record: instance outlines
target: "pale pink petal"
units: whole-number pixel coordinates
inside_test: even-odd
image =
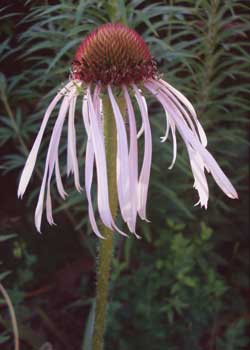
[[[95,218],[94,213],[91,195],[91,191],[93,175],[94,159],[94,152],[92,142],[88,140],[86,148],[85,169],[85,185],[86,193],[88,201],[88,212],[91,225],[94,232],[99,238],[104,238],[101,234],[97,226]]]
[[[100,110],[102,104],[99,98],[98,91],[100,87],[96,87],[94,94],[95,102],[94,100],[95,106],[93,103],[89,88],[87,94],[87,112],[88,118],[86,115],[83,116],[86,130],[88,130],[88,136],[91,141],[93,146],[96,166],[97,172],[97,203],[99,198],[101,198],[100,203],[100,208],[98,207],[101,218],[104,224],[112,230],[114,229],[122,235],[127,236],[126,234],[117,227],[112,216],[109,205],[108,186],[106,168],[106,160],[104,144],[104,139],[103,132],[100,119],[101,119],[101,108]],[[101,154],[101,163],[100,160],[100,154],[96,155],[95,150],[95,144],[100,140],[103,148],[96,149],[100,152],[103,150],[105,155]],[[107,219],[110,223],[109,227],[103,220],[103,215],[101,216],[103,209],[105,210],[105,214]],[[100,166],[104,157],[105,161],[105,168],[102,169]],[[86,110],[85,106],[83,106],[83,113],[85,114]],[[105,178],[106,176],[106,181],[103,181],[103,174]],[[96,134],[92,133],[95,129]],[[98,141],[96,138],[98,134]],[[102,186],[106,184],[106,187]],[[104,203],[104,209],[102,206]],[[92,114],[89,113],[92,112]],[[95,118],[92,117],[95,116]]]
[[[194,186],[198,192],[200,199],[197,204],[201,204],[201,206],[205,206],[207,209],[208,193],[208,187],[206,178],[204,172],[204,163],[202,159],[199,154],[192,149],[186,141],[185,137],[182,137],[185,143],[188,151],[191,166],[193,174],[195,179]],[[177,107],[167,95],[167,101],[164,103],[158,89],[157,85],[153,85],[157,92],[157,95],[165,110],[169,113],[170,123],[174,124],[174,115],[178,115],[181,120],[181,114]],[[183,120],[182,118],[182,123],[187,124]]]
[[[138,190],[138,214],[143,220],[147,220],[146,215],[146,207],[149,183],[151,166],[152,156],[152,138],[149,120],[148,114],[147,107],[145,100],[140,93],[136,85],[133,85],[135,95],[141,114],[144,127],[144,155],[142,167],[139,179]]]
[[[74,180],[76,189],[80,192],[82,189],[80,185],[79,176],[79,172],[77,155],[76,146],[76,140],[75,121],[74,123],[75,115],[75,108],[77,96],[74,96],[71,101],[69,109],[69,113],[68,132],[68,156],[70,160],[70,162],[69,163],[72,169],[74,176]]]
[[[89,138],[90,136],[90,123],[88,117],[88,107],[87,96],[86,94],[83,98],[82,109],[82,115],[85,128],[86,132]]]
[[[169,122],[171,130],[173,142],[173,158],[171,163],[169,167],[167,168],[171,170],[173,167],[175,163],[177,155],[177,145],[176,136],[175,125],[172,119],[173,118],[169,118]]]
[[[128,146],[127,137],[124,120],[122,116],[118,105],[113,95],[111,87],[108,84],[108,92],[111,103],[116,124],[117,132],[117,187],[119,203],[123,219],[130,227],[131,220],[132,220],[131,197],[132,194],[130,184],[129,160],[128,151]]]
[[[161,142],[166,142],[167,138],[168,138],[170,126],[168,113],[169,112],[165,111],[166,119],[166,128],[165,135],[159,139],[161,139]]]
[[[207,138],[204,130],[200,123],[194,108],[191,103],[183,94],[168,83],[165,81],[161,79],[158,81],[165,86],[171,93],[179,99],[188,110],[196,123],[200,138],[203,145],[205,148],[207,145]]]
[[[227,196],[233,199],[237,199],[238,195],[234,187],[228,178],[219,166],[218,164],[211,154],[204,148],[200,148],[198,143],[196,146],[203,159],[206,166],[210,171],[213,177],[217,184]]]
[[[93,103],[90,91],[90,87],[88,87],[87,92],[88,106],[88,110],[90,125],[91,138],[93,145],[96,163],[97,173],[97,184],[98,182],[97,200],[98,208],[100,216],[104,224],[112,230],[112,225],[111,223],[112,219],[110,211],[109,202],[108,188],[107,171],[105,150],[104,143],[104,138],[99,127],[98,120],[96,113],[93,106]]]
[[[184,139],[186,139],[192,147],[201,156],[205,166],[211,173],[215,180],[218,185],[227,196],[231,198],[238,198],[237,192],[227,177],[221,169],[218,164],[213,157],[201,143],[197,139],[193,134],[186,124],[181,122],[179,113],[173,113],[173,117],[175,118],[175,122],[177,126],[179,131]]]
[[[137,134],[137,139],[139,139],[142,135],[144,131],[144,126],[142,122],[141,128],[140,128],[138,133]]]
[[[94,232],[99,238],[104,238],[101,234],[99,230],[95,219],[92,201],[91,194],[91,190],[93,178],[94,156],[94,152],[92,143],[91,139],[90,128],[90,124],[88,114],[88,107],[87,98],[85,95],[83,99],[82,109],[82,113],[84,125],[88,136],[88,139],[86,148],[85,163],[85,187],[88,203],[88,212],[91,225]]]
[[[35,225],[38,231],[41,232],[41,223],[43,207],[45,189],[47,180],[48,173],[49,171],[48,186],[48,192],[49,190],[49,184],[58,150],[58,146],[63,125],[67,111],[68,110],[71,96],[65,96],[61,105],[58,117],[54,126],[47,154],[44,173],[41,187],[37,205],[35,213]],[[46,206],[47,212],[47,216],[51,224],[53,221],[51,210],[50,192],[47,196],[48,197]]]
[[[91,139],[90,128],[90,124],[88,114],[88,109],[87,96],[84,96],[83,100],[82,109],[82,113],[84,125],[88,136],[88,139],[86,148],[85,165],[85,187],[88,203],[88,212],[91,225],[94,232],[99,238],[104,238],[101,234],[99,230],[95,219],[92,201],[91,194],[91,190],[93,178],[94,156],[94,152],[92,143]]]
[[[71,176],[69,175],[73,174],[73,163],[70,150],[70,143],[71,145],[70,138],[71,134],[69,133],[70,125],[70,118],[68,118],[68,126],[67,131],[68,129],[67,138],[67,176]]]
[[[102,121],[103,116],[102,113],[103,103],[99,96],[100,88],[101,87],[97,86],[94,92],[94,96],[95,100],[94,101],[94,108],[96,112],[98,120],[100,131],[102,133],[104,132],[103,127],[103,119]],[[111,219],[112,229],[114,229],[119,233],[124,236],[127,237],[127,234],[120,230],[117,225],[116,225],[110,210],[110,215]]]
[[[194,188],[198,191],[199,197],[199,201],[194,205],[196,205],[200,204],[202,208],[204,206],[207,210],[207,204],[209,197],[209,191],[207,182],[204,170],[204,163],[200,155],[196,152],[187,144],[186,144],[189,156],[191,167],[195,181],[194,182]]]
[[[55,225],[55,224],[52,213],[52,205],[50,189],[48,188],[47,188],[46,205],[46,216],[47,220],[50,225]]]
[[[227,196],[231,198],[238,198],[237,193],[233,186],[229,180],[210,153],[207,150],[199,141],[192,131],[188,126],[181,116],[180,112],[167,95],[157,89],[154,84],[150,83],[146,83],[145,85],[149,91],[151,91],[155,96],[161,103],[165,109],[167,109],[174,121],[182,137],[186,144],[191,146],[194,151],[199,154],[206,169],[209,169],[214,179],[218,185]]]
[[[41,126],[29,155],[25,164],[20,180],[18,190],[18,197],[22,197],[25,192],[26,189],[31,177],[36,161],[38,152],[42,139],[46,126],[51,114],[55,107],[58,102],[62,97],[64,95],[70,91],[74,83],[70,82],[63,88],[60,91],[54,98],[47,109],[42,122]]]
[[[166,127],[166,131],[165,136],[161,138],[162,143],[163,142],[166,141],[167,138],[169,133],[169,127],[171,130],[172,137],[173,143],[173,156],[172,161],[169,167],[167,168],[170,170],[172,169],[175,163],[177,155],[177,148],[176,131],[175,124],[171,117],[170,117],[167,109],[165,109],[166,121],[167,126]],[[161,89],[162,87],[162,86],[158,84],[158,81],[155,81],[152,83],[157,90],[158,92],[160,87]]]
[[[130,182],[131,186],[131,200],[130,198],[132,210],[131,227],[131,231],[138,237],[135,232],[137,212],[137,202],[138,180],[138,152],[137,137],[136,122],[133,108],[131,100],[126,86],[123,86],[123,90],[127,108],[128,112],[129,122],[130,140],[129,159]]]
[[[173,102],[181,113],[182,117],[183,115],[184,120],[186,120],[191,128],[194,134],[195,136],[196,134],[198,138],[199,137],[196,130],[193,122],[189,115],[185,109],[179,101],[175,94],[170,90],[163,84],[156,80],[155,80],[154,84],[161,90],[166,94],[168,95],[168,96]],[[197,128],[198,130],[198,127]]]
[[[66,190],[65,192],[61,177],[59,163],[59,159],[58,155],[57,155],[55,167],[56,181],[57,188],[58,192],[64,200],[67,195]]]
[[[53,173],[55,167],[56,159],[58,159],[58,151],[59,143],[63,126],[65,118],[67,113],[68,108],[67,106],[64,110],[64,107],[62,103],[62,110],[59,111],[59,114],[58,119],[60,122],[58,125],[58,129],[56,129],[56,124],[55,127],[55,141],[52,148],[48,153],[49,159],[49,170],[47,182],[47,190],[46,205],[46,209],[47,221],[48,221],[50,225],[55,224],[53,219],[52,212],[51,194],[50,191],[50,184]],[[74,95],[76,94],[76,90],[72,89],[69,96],[69,109],[73,108],[72,107],[72,101],[73,101],[78,97]],[[52,134],[51,141],[53,137],[53,132]]]

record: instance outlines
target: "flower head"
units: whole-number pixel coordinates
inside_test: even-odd
[[[72,79],[80,80],[85,83],[100,83],[104,85],[110,84],[120,86],[124,84],[138,83],[153,76],[156,72],[156,67],[149,50],[142,38],[133,30],[121,24],[114,24],[108,23],[99,27],[87,36],[83,41],[77,50],[72,65]]]
[[[48,107],[43,119],[42,124],[25,165],[20,181],[17,196],[22,197],[28,184],[34,168],[38,152],[47,123],[57,103],[62,100],[59,112],[52,133],[46,158],[44,174],[35,214],[35,221],[36,227],[40,232],[44,198],[46,192],[46,211],[48,223],[53,224],[52,207],[50,188],[51,179],[54,172],[58,191],[62,198],[66,196],[59,168],[58,149],[63,126],[66,118],[68,119],[67,173],[74,175],[75,186],[78,191],[82,190],[79,178],[75,125],[75,115],[76,101],[81,89],[85,92],[82,101],[82,116],[88,139],[85,158],[85,189],[88,202],[89,217],[93,230],[98,236],[102,237],[95,218],[91,194],[94,166],[97,174],[97,205],[100,218],[105,226],[124,234],[116,225],[110,209],[107,172],[107,166],[103,130],[102,93],[107,94],[111,103],[117,131],[117,140],[116,161],[117,175],[116,182],[120,212],[130,231],[136,235],[136,219],[138,214],[142,220],[146,220],[146,208],[152,156],[152,139],[147,104],[142,89],[151,93],[162,106],[165,112],[167,126],[162,141],[166,141],[171,130],[173,142],[173,159],[170,168],[174,165],[177,153],[176,130],[180,133],[186,146],[194,179],[194,188],[198,191],[199,199],[198,204],[207,208],[209,194],[205,171],[210,172],[218,185],[229,198],[237,198],[237,193],[231,183],[207,149],[207,138],[191,103],[177,90],[157,75],[156,66],[144,41],[136,32],[121,24],[105,24],[96,29],[85,38],[77,50],[73,61],[70,81],[65,86],[54,98]],[[133,104],[131,98],[132,94],[135,98],[142,118],[142,126],[139,132],[137,131]],[[114,92],[114,87],[119,89],[126,105],[126,115],[122,115]],[[140,169],[138,163],[138,138],[144,134],[144,152],[142,165]],[[125,126],[125,120],[128,120],[128,132]]]

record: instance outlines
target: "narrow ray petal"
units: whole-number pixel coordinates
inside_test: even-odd
[[[168,113],[169,112],[165,111],[166,119],[166,128],[165,135],[159,139],[161,139],[161,142],[165,142],[167,140],[169,133],[170,126]]]
[[[73,153],[70,150],[71,140],[70,142],[71,133],[69,132],[70,128],[70,124],[71,122],[69,117],[68,119],[68,126],[67,131],[68,129],[67,138],[67,169],[67,174],[68,178],[72,173],[73,175],[73,163],[71,155]]]
[[[52,174],[53,168],[57,154],[57,150],[61,133],[62,128],[69,105],[70,100],[71,96],[65,96],[60,109],[59,114],[54,127],[53,130],[48,150],[46,160],[45,169],[44,173],[41,187],[35,214],[35,225],[38,231],[41,232],[41,223],[43,207],[44,196],[47,179],[48,171],[50,171],[50,177]],[[46,206],[49,212],[49,205]],[[49,198],[48,201],[49,203]],[[50,212],[49,215],[50,217]]]
[[[207,204],[209,197],[209,192],[208,185],[204,170],[204,163],[200,155],[196,152],[187,144],[186,144],[189,156],[192,172],[195,180],[194,183],[194,188],[198,191],[199,197],[199,201],[194,205],[196,205],[200,204],[202,208],[204,206],[207,210]]]
[[[82,107],[82,113],[83,121],[86,132],[89,138],[90,136],[90,123],[88,117],[88,106],[87,97],[86,94],[83,98]]]
[[[137,134],[137,139],[139,139],[142,135],[144,131],[144,126],[142,122],[141,128],[140,128],[138,133]]]
[[[173,103],[167,96],[160,92],[156,90],[152,84],[146,84],[145,85],[148,89],[160,102],[170,113],[185,143],[190,145],[201,157],[205,167],[209,169],[214,179],[218,185],[227,196],[231,198],[238,198],[237,192],[227,177],[221,169],[218,164],[212,156],[207,150],[199,141],[194,135],[186,123],[182,118],[179,111]]]
[[[96,122],[94,128],[100,129],[99,130],[100,139],[102,139],[103,145],[104,148],[104,138],[101,119],[101,110],[102,102],[100,99],[99,94],[100,88],[101,87],[97,86],[94,92],[94,101],[90,100],[87,100],[88,104],[92,103],[92,107],[95,114],[96,119],[93,121]],[[109,205],[108,186],[108,182],[107,185],[105,189],[102,186],[101,191],[106,191],[105,200],[104,205],[105,203],[106,213],[107,217],[110,222],[110,226],[108,226],[111,230],[115,229],[116,231],[122,235],[127,237],[127,234],[120,230],[115,223],[113,218],[111,212]],[[87,110],[88,115],[89,125],[88,126],[88,122],[86,123],[87,127],[89,130],[90,139],[94,141],[94,137],[92,124],[93,120],[93,115],[89,114],[91,108],[88,108],[88,112]],[[101,172],[100,171],[98,175],[98,155],[97,157],[94,151],[94,153],[96,166],[97,170],[97,181],[98,185],[97,192],[97,198],[98,200],[99,193],[99,184],[102,184],[101,180],[104,180],[99,178],[98,177],[99,176],[103,176],[103,173]],[[106,161],[105,151],[105,147],[104,149],[104,153],[105,161]],[[93,148],[94,150],[94,142],[92,142]],[[106,223],[102,220],[104,224]],[[87,97],[88,99],[88,95],[87,93]],[[90,94],[90,89],[89,92]],[[90,97],[91,99],[91,94]]]
[[[171,118],[170,117],[169,122],[170,126],[172,135],[173,143],[173,158],[171,163],[169,167],[167,168],[170,170],[172,169],[175,163],[177,155],[177,143],[176,136],[175,125]]]
[[[76,138],[75,121],[74,123],[75,115],[75,109],[77,96],[74,96],[71,101],[69,109],[69,113],[68,134],[68,140],[69,140],[68,144],[70,160],[70,165],[72,166],[74,177],[74,181],[76,189],[80,192],[82,189],[80,185],[79,175],[79,171],[77,155],[76,146]]]
[[[62,108],[62,113],[60,110],[58,118],[62,122],[58,125],[58,129],[55,128],[55,141],[53,145],[53,147],[50,152],[50,155],[48,152],[49,160],[49,169],[47,183],[46,209],[47,221],[48,221],[50,225],[55,224],[53,219],[52,212],[52,206],[51,199],[50,186],[51,180],[53,173],[55,167],[56,159],[58,159],[58,151],[59,143],[65,118],[68,110],[68,107],[63,108],[63,105]],[[72,102],[73,100],[73,103],[76,98],[75,93],[76,95],[76,92],[73,88],[70,93],[69,102],[69,109],[72,108]],[[53,133],[52,136],[53,138]]]
[[[183,94],[168,83],[165,81],[161,79],[158,81],[165,86],[172,94],[178,98],[189,111],[195,122],[196,123],[200,138],[203,145],[205,148],[207,145],[207,138],[204,130],[201,124],[200,123],[194,108],[191,103]]]
[[[136,122],[133,108],[132,104],[127,88],[123,85],[123,90],[127,108],[128,112],[129,121],[130,141],[129,160],[129,164],[131,187],[131,204],[132,210],[131,231],[138,237],[135,232],[137,212],[137,202],[138,180],[138,152],[137,137]]]
[[[88,87],[87,91],[88,107],[88,111],[90,123],[92,141],[93,145],[96,163],[97,173],[97,181],[98,185],[97,198],[98,208],[100,216],[104,224],[112,230],[111,220],[112,222],[109,204],[108,186],[107,173],[106,158],[105,154],[104,141],[103,133],[101,133],[98,122],[98,119],[95,111],[93,105],[92,96],[91,98],[90,88]]]
[[[200,136],[198,131],[198,134],[197,131],[191,118],[185,109],[179,101],[179,100],[174,93],[167,88],[161,83],[159,81],[155,81],[154,83],[156,87],[157,88],[161,89],[173,102],[181,113],[182,117],[183,115],[184,120],[186,120],[191,128],[195,136],[196,134],[198,138]],[[198,130],[198,126],[196,123],[197,128]],[[201,140],[202,142],[202,139]]]
[[[51,114],[54,109],[56,105],[62,97],[64,95],[70,91],[72,87],[72,82],[69,82],[64,88],[59,91],[59,92],[54,98],[50,104],[43,118],[43,120],[41,126],[34,143],[28,157],[23,170],[22,173],[19,184],[18,191],[18,197],[22,198],[23,194],[24,194],[33,172],[37,157],[38,152],[42,139],[46,126]]]
[[[108,86],[108,92],[111,103],[116,124],[117,132],[117,183],[118,197],[121,211],[124,221],[130,224],[132,217],[131,207],[130,203],[130,199],[132,194],[130,184],[129,160],[127,136],[125,126],[124,120],[122,116],[119,108],[113,94],[110,86]]]
[[[148,114],[147,107],[145,100],[140,93],[136,85],[133,85],[134,90],[136,99],[140,110],[143,122],[144,128],[144,155],[142,167],[139,179],[138,190],[138,213],[142,219],[148,221],[146,217],[146,207],[149,183],[151,166],[152,156],[152,138],[151,131]]]
[[[95,218],[94,213],[91,195],[91,191],[93,175],[94,159],[94,154],[92,142],[88,140],[86,148],[85,169],[85,185],[86,193],[88,201],[88,212],[91,225],[94,232],[99,238],[104,238],[100,232],[97,226]]]
[[[94,153],[90,132],[91,132],[90,125],[88,117],[88,110],[87,99],[85,95],[83,99],[82,110],[83,122],[85,127],[88,138],[86,149],[85,162],[85,187],[88,203],[88,212],[91,225],[92,228],[95,234],[100,238],[104,238],[101,234],[99,230],[95,219],[92,201],[91,194],[91,190],[93,178],[94,158]]]
[[[52,213],[52,205],[50,189],[48,188],[47,188],[46,205],[46,216],[47,220],[50,225],[55,225],[55,224]]]
[[[67,195],[67,194],[65,190],[63,185],[61,176],[60,171],[59,161],[59,157],[57,155],[55,167],[56,181],[57,188],[58,192],[64,200]]]

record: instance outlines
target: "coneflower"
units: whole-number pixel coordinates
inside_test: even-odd
[[[18,196],[22,198],[34,169],[38,152],[47,123],[57,103],[62,100],[58,116],[53,129],[48,149],[43,178],[35,214],[35,226],[40,232],[44,198],[46,194],[46,211],[48,223],[53,224],[50,184],[54,171],[59,194],[64,200],[66,193],[63,186],[59,167],[58,150],[61,133],[66,117],[68,121],[67,174],[73,173],[76,190],[81,191],[78,163],[75,124],[75,110],[77,97],[82,96],[82,116],[88,139],[85,160],[85,188],[88,201],[89,218],[94,232],[102,238],[95,218],[91,194],[94,165],[97,173],[97,205],[100,218],[103,224],[110,229],[123,233],[116,225],[110,209],[106,154],[103,128],[102,97],[105,93],[111,103],[115,121],[117,137],[116,164],[116,180],[119,208],[123,219],[132,233],[136,234],[136,219],[138,214],[142,220],[147,220],[146,208],[152,156],[152,137],[147,105],[144,92],[148,91],[161,103],[166,115],[166,131],[161,141],[166,141],[170,130],[173,138],[173,159],[170,168],[174,165],[177,151],[176,136],[176,129],[180,133],[186,146],[194,178],[194,187],[198,191],[199,199],[198,204],[206,208],[209,196],[209,192],[205,172],[210,172],[218,185],[229,198],[237,198],[237,193],[231,183],[207,149],[207,138],[192,105],[182,93],[160,78],[154,61],[147,46],[141,37],[133,30],[121,24],[104,24],[88,35],[83,41],[77,50],[72,65],[72,70],[70,80],[58,93],[51,102],[45,114],[39,131],[22,173],[18,190]],[[137,131],[133,104],[130,96],[134,97],[141,113],[142,126],[139,132]],[[138,164],[138,147],[137,138],[144,134],[144,152],[142,165],[140,170]],[[117,102],[117,93],[124,98],[127,113],[122,113]],[[128,133],[125,125],[128,121]]]

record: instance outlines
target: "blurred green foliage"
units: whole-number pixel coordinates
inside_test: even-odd
[[[123,276],[116,274],[120,269],[118,262],[114,263],[112,296],[114,300],[108,313],[110,321],[107,334],[108,342],[107,348],[132,349],[145,348],[155,350],[164,349],[166,344],[172,349],[193,349],[214,348],[217,341],[223,349],[222,344],[228,343],[234,349],[241,349],[242,344],[249,344],[244,336],[244,330],[245,324],[243,319],[234,326],[230,325],[222,339],[219,335],[227,319],[226,315],[230,314],[230,305],[225,304],[225,298],[231,294],[232,288],[218,272],[217,258],[212,241],[214,232],[202,222],[199,232],[190,234],[189,228],[183,224],[176,224],[168,219],[164,228],[152,232],[152,246],[138,242],[132,246],[129,261],[123,267]]]
[[[145,1],[137,0],[123,1],[89,0],[28,1],[2,2],[0,10],[1,27],[0,59],[2,72],[0,76],[0,123],[1,167],[5,194],[9,194],[8,180],[13,173],[15,186],[50,99],[68,78],[75,49],[87,33],[100,24],[112,21],[120,21],[137,30],[148,44],[163,77],[185,94],[195,106],[208,137],[208,147],[239,191],[240,201],[230,201],[211,181],[209,206],[207,211],[193,206],[197,199],[185,149],[179,139],[177,163],[171,172],[167,169],[172,157],[171,142],[162,145],[158,138],[164,134],[165,120],[163,110],[148,95],[153,136],[153,160],[148,209],[150,224],[138,222],[138,232],[144,238],[137,242],[133,237],[125,240],[118,237],[112,276],[111,300],[107,338],[107,348],[136,349],[144,347],[148,349],[189,350],[244,350],[249,346],[248,327],[249,323],[248,230],[249,199],[248,195],[249,107],[249,89],[250,85],[249,56],[249,4],[244,1],[193,0]],[[28,349],[38,349],[49,339],[54,348],[80,348],[87,320],[82,314],[88,314],[94,296],[93,269],[86,270],[77,286],[79,293],[69,300],[63,296],[64,307],[52,302],[54,294],[61,295],[60,285],[52,287],[52,294],[37,294],[27,299],[27,290],[39,287],[44,283],[43,265],[50,271],[85,256],[93,263],[96,240],[92,235],[88,219],[85,194],[79,194],[73,188],[72,178],[66,179],[70,195],[64,203],[53,191],[54,205],[58,228],[49,228],[45,223],[43,239],[33,237],[33,213],[40,184],[51,127],[56,117],[56,112],[50,123],[40,152],[35,175],[25,199],[15,215],[21,216],[17,225],[1,208],[1,237],[7,233],[23,234],[23,238],[0,243],[3,276],[17,311],[21,337]],[[7,310],[0,305],[1,319],[4,323],[0,341],[6,340],[5,349],[11,349],[12,343],[6,338],[11,328]],[[80,164],[82,170],[86,139],[82,125],[76,126]],[[64,131],[61,147],[62,164],[65,164],[66,131]],[[69,332],[66,323],[70,313],[74,327]],[[13,196],[11,204],[15,208],[18,200]],[[79,248],[68,242],[77,239]],[[8,277],[5,270],[15,269]],[[54,283],[52,274],[48,282]],[[62,170],[66,178],[66,166]],[[66,271],[62,272],[66,281]],[[37,249],[38,243],[43,249]]]

